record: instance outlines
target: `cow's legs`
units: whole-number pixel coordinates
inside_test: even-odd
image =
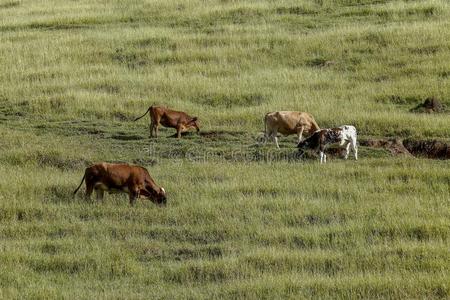
[[[325,155],[323,151],[321,151],[319,152],[320,158],[320,163],[323,163],[324,158],[324,154]]]
[[[89,183],[86,183],[86,191],[85,198],[86,200],[90,200],[90,198],[92,194],[94,189],[94,185]]]
[[[270,136],[271,136],[273,141],[275,142],[276,146],[279,150],[279,147],[280,149],[278,141],[277,132],[278,131],[274,130],[270,132]]]
[[[275,143],[278,149],[280,148],[278,142],[277,134],[277,130],[275,129],[270,129],[272,130],[268,131],[267,135],[266,135],[268,139],[270,137]]]
[[[154,123],[154,128],[155,138],[159,137],[158,136],[158,131],[159,125],[157,122],[155,125]]]
[[[298,140],[297,144],[301,142],[302,136],[304,130],[304,126],[301,126],[300,129],[300,131],[298,131]]]
[[[153,134],[155,127],[153,122],[151,122],[150,125],[150,137],[153,137]]]
[[[266,144],[270,137],[270,133],[266,131],[265,133],[264,131],[263,144]]]
[[[182,129],[183,129],[181,124],[177,124],[176,131],[177,129],[177,138],[181,138]]]
[[[275,133],[273,136],[273,138],[275,142],[277,148],[280,149],[280,146],[279,146],[277,134]]]
[[[97,200],[103,201],[104,195],[104,190],[100,189],[96,189],[96,196]]]
[[[131,206],[134,206],[135,203],[137,198],[138,198],[137,192],[130,192],[129,195],[129,201]]]
[[[155,133],[154,137],[157,138],[158,132],[158,126],[159,128],[161,118],[159,116],[155,115],[152,114],[152,112],[151,110],[149,115],[150,117],[150,136],[153,137],[153,132]]]
[[[137,198],[139,198],[140,194],[140,189],[136,187],[131,187],[130,185],[129,190],[129,197],[130,205],[133,206],[134,206],[135,203]]]

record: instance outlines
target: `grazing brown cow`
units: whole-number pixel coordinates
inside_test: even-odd
[[[89,199],[94,189],[96,190],[97,198],[98,199],[102,200],[105,191],[112,192],[125,192],[129,194],[129,200],[131,205],[134,205],[136,199],[142,196],[149,198],[154,203],[165,205],[166,203],[166,195],[165,191],[162,187],[158,187],[145,168],[138,166],[133,166],[126,164],[98,163],[87,168],[80,184],[74,192],[74,196],[85,180],[86,184],[86,198]]]
[[[277,136],[278,132],[284,135],[298,134],[298,142],[300,142],[302,138],[302,134],[305,132],[311,134],[320,129],[318,125],[311,114],[305,112],[287,111],[277,111],[275,112],[271,112],[266,114],[264,119],[265,127],[265,141],[271,137],[275,142],[278,149],[279,147]]]
[[[158,134],[158,129],[159,125],[166,127],[175,128],[177,131],[177,138],[181,138],[181,133],[186,131],[192,128],[196,128],[197,132],[201,131],[200,130],[197,121],[198,117],[191,117],[184,112],[176,111],[164,107],[156,106],[150,106],[146,112],[141,116],[133,120],[136,121],[143,117],[149,112],[150,114],[150,136],[153,137],[153,131],[156,138]]]

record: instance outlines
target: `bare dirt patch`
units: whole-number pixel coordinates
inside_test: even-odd
[[[391,138],[387,139],[371,139],[363,141],[360,141],[360,145],[373,148],[382,148],[388,150],[391,154],[396,155],[401,155],[412,156],[410,152],[404,146],[401,139],[397,138]]]
[[[403,141],[404,147],[411,153],[416,156],[425,157],[435,159],[450,159],[450,144],[441,141],[433,140],[407,140],[409,139]]]

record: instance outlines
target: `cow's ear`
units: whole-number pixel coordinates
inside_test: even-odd
[[[193,122],[197,121],[198,118],[197,117],[193,117],[192,120],[193,121],[195,121]]]

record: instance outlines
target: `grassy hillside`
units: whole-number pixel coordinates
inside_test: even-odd
[[[450,298],[450,162],[393,156],[385,150],[360,147],[360,161],[332,159],[327,166],[297,155],[293,137],[282,138],[281,151],[272,144],[259,145],[263,114],[276,109],[310,111],[322,127],[350,124],[357,126],[360,138],[385,137],[450,140],[450,111],[438,114],[417,114],[409,111],[428,97],[435,97],[450,108],[450,4],[446,1],[321,0],[313,1],[175,1],[0,1],[0,259],[0,298],[34,299],[63,298],[191,298],[200,299],[223,298]],[[108,195],[104,203],[88,202],[71,194],[81,179],[85,166],[97,161],[121,161],[144,165],[168,193],[168,206],[162,209],[145,200],[130,209],[126,195]],[[148,119],[131,121],[156,102],[199,116],[203,134],[189,135],[180,140],[169,138],[175,130],[161,129],[161,139],[148,139]]]

